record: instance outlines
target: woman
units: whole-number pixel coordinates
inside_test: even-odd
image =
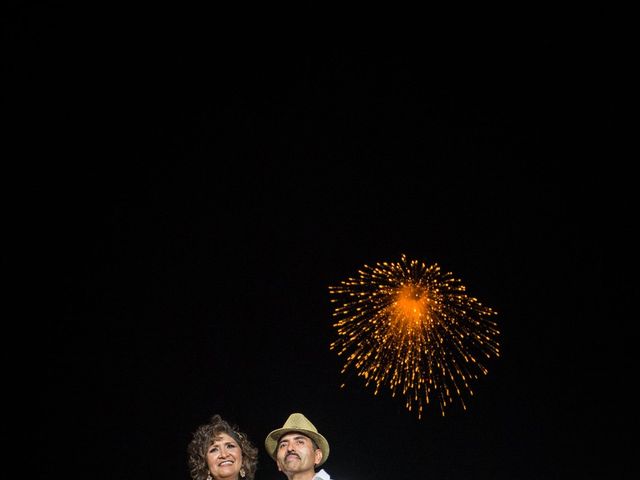
[[[209,423],[199,426],[194,433],[191,441],[188,446],[188,462],[191,478],[195,480],[253,480],[257,466],[258,451],[243,433],[216,414],[211,419]]]

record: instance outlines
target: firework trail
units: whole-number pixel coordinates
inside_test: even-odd
[[[470,383],[488,372],[481,362],[492,357],[499,357],[498,329],[496,323],[490,319],[497,313],[467,294],[465,286],[450,273],[443,273],[437,263],[429,266],[416,260],[409,261],[403,254],[400,262],[382,262],[373,267],[365,265],[358,273],[358,277],[341,281],[339,286],[330,286],[331,302],[336,304],[333,314],[338,337],[329,347],[345,359],[342,373],[352,370],[365,380],[366,386],[373,385],[376,396],[383,387],[388,387],[394,397],[400,392],[406,399],[405,407],[410,411],[415,410],[421,419],[424,407],[437,401],[443,416],[456,397],[466,411],[465,396],[473,394]]]

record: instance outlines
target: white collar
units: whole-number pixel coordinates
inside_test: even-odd
[[[330,475],[323,469],[322,469],[318,471],[313,478],[313,480],[331,480]]]

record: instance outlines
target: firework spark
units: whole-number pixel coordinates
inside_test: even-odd
[[[443,273],[437,263],[429,266],[416,260],[409,260],[402,254],[400,262],[382,262],[373,267],[365,265],[358,273],[358,278],[349,278],[336,286],[329,287],[332,303],[337,303],[333,315],[338,337],[329,347],[345,358],[342,374],[351,369],[365,380],[366,386],[373,385],[376,396],[383,387],[389,388],[393,397],[400,392],[406,399],[405,407],[410,411],[415,409],[420,419],[426,405],[438,402],[443,416],[456,397],[466,411],[465,396],[473,394],[471,383],[488,370],[481,362],[492,357],[499,357],[498,329],[491,317],[497,313],[467,294],[465,286],[450,273]]]

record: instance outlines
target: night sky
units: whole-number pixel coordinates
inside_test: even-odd
[[[591,37],[581,43],[544,29],[482,37],[454,35],[438,40],[361,41],[335,46],[316,39],[251,39],[241,31],[224,35],[193,12],[157,12],[131,17],[110,12],[86,18],[55,6],[19,8],[6,36],[15,48],[7,61],[12,86],[7,91],[16,105],[13,126],[24,134],[20,161],[46,156],[44,182],[32,182],[32,193],[52,192],[35,201],[37,231],[25,242],[38,262],[34,283],[56,294],[55,309],[26,324],[37,354],[41,433],[32,443],[50,445],[38,470],[52,478],[82,472],[85,478],[189,479],[185,449],[195,428],[217,412],[246,432],[261,452],[256,480],[284,479],[264,450],[264,437],[294,412],[303,412],[329,440],[332,452],[324,467],[336,480],[431,479],[631,478],[630,447],[621,436],[638,416],[630,404],[632,319],[627,306],[638,289],[629,281],[633,226],[631,174],[618,147],[622,136],[616,64],[605,43]],[[454,273],[473,296],[497,311],[502,357],[487,361],[488,375],[476,382],[465,412],[455,403],[443,418],[437,406],[428,407],[420,420],[385,389],[377,396],[357,376],[341,374],[342,361],[328,346],[336,338],[328,287],[355,275],[364,264],[399,260],[402,254]]]

